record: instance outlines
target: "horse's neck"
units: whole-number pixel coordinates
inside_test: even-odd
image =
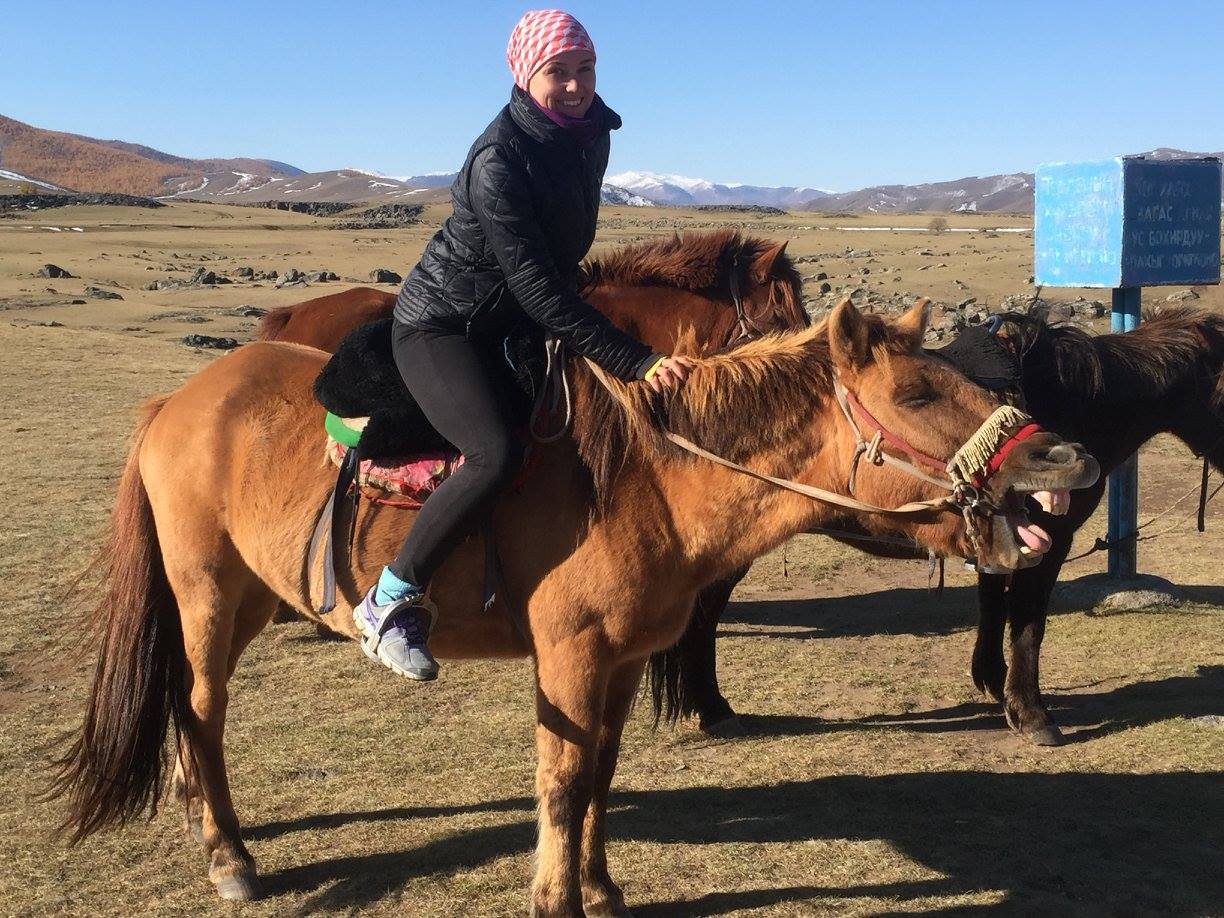
[[[646,287],[615,284],[600,284],[588,293],[589,300],[618,327],[633,334],[650,347],[663,351],[672,351],[680,333],[691,330],[696,342],[714,342],[721,346],[733,323],[732,310],[690,291],[663,287]]]
[[[1186,377],[1193,371],[1189,366],[1184,374],[1154,384],[1152,371],[1146,369],[1143,334],[1131,332],[1124,339],[1118,334],[1096,338],[1091,344],[1100,363],[1103,380],[1099,392],[1087,393],[1074,384],[1064,384],[1058,380],[1033,380],[1040,397],[1029,406],[1039,421],[1046,417],[1054,419],[1057,433],[1082,443],[1099,462],[1106,473],[1122,462],[1156,434],[1169,431],[1181,407],[1180,400],[1184,397]],[[1119,351],[1129,352],[1127,360],[1120,356]]]
[[[656,559],[670,576],[691,577],[699,585],[724,572],[741,567],[798,533],[833,518],[834,508],[699,457],[688,456],[675,446],[663,461],[639,457],[630,472],[621,479],[609,525],[657,540]],[[842,443],[840,434],[832,434],[820,442],[784,444],[747,458],[741,463],[752,470],[834,491],[844,484],[845,463],[837,460],[838,454],[848,461],[851,445]]]

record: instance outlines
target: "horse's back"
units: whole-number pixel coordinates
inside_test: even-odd
[[[346,332],[355,327],[390,316],[394,308],[396,298],[395,294],[369,287],[359,287],[327,295],[270,311],[261,319],[256,331],[256,338],[262,341],[296,342],[329,351],[334,351]]]

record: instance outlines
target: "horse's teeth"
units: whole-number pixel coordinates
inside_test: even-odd
[[[1066,514],[1069,508],[1070,495],[1068,491],[1064,490],[1053,491],[1044,490],[1035,492],[1031,495],[1046,513],[1057,516]]]

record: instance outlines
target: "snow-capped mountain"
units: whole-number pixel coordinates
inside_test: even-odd
[[[726,184],[674,174],[630,171],[607,177],[606,182],[660,204],[683,205],[717,204],[744,205],[760,204],[782,208],[798,208],[830,193],[820,189],[788,186],[780,187],[758,186],[735,183]]]
[[[656,203],[629,190],[605,182],[601,188],[601,203],[626,206],[645,207],[654,207]]]
[[[410,186],[417,188],[449,188],[458,174],[457,172],[432,172],[416,175],[398,177],[399,180]]]

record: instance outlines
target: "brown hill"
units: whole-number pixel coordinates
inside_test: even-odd
[[[145,146],[117,141],[100,140],[79,135],[42,129],[0,115],[0,168],[78,191],[103,191],[155,196],[198,184],[206,173],[232,169],[253,175],[290,177],[302,174],[302,170],[282,163],[250,158],[197,160],[174,156]]]

